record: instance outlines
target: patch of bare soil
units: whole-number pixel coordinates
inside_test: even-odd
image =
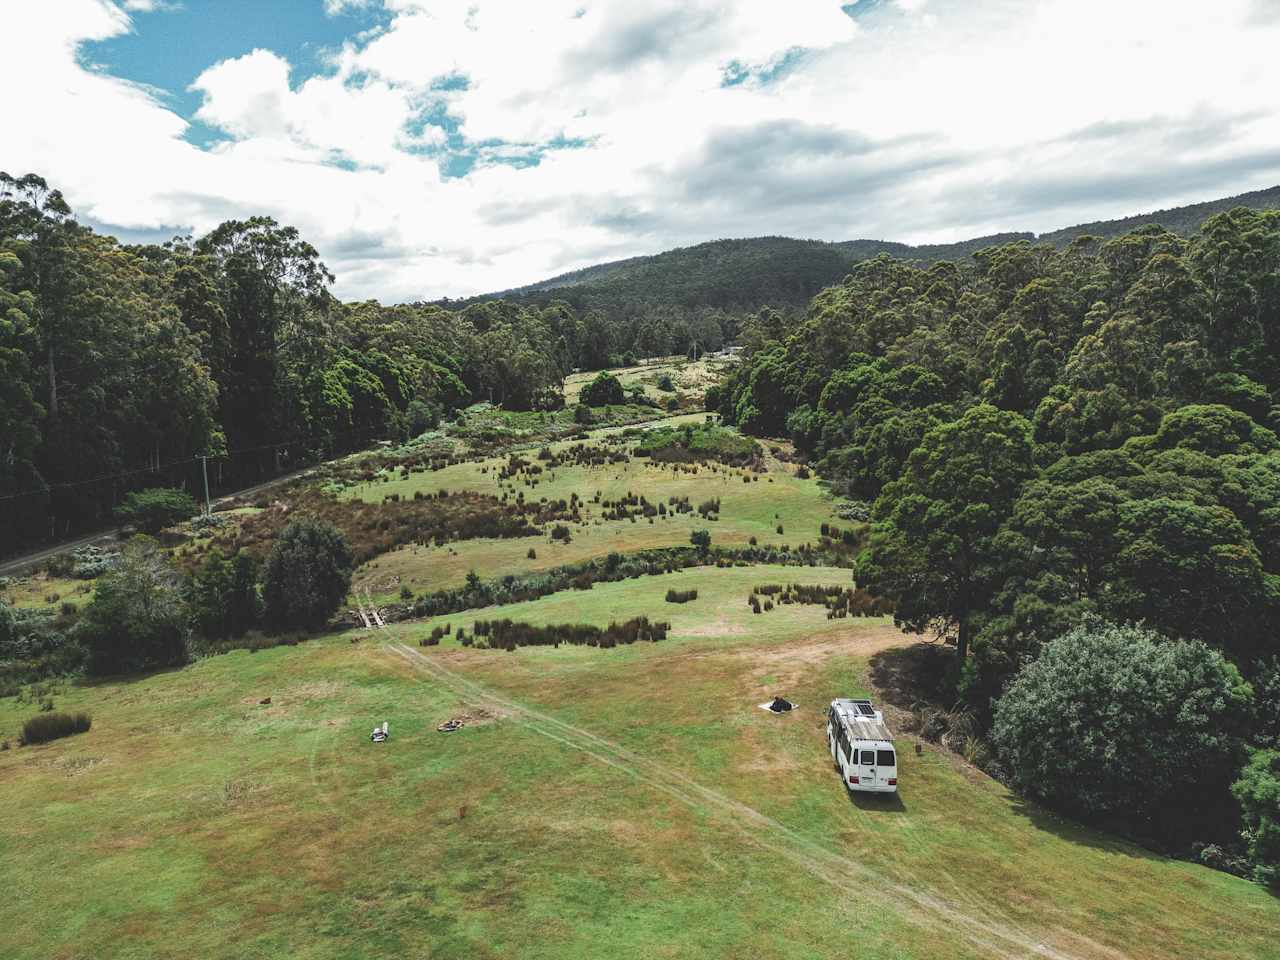
[[[753,676],[766,674],[775,678],[768,686],[775,687],[799,680],[813,667],[819,666],[836,656],[866,656],[916,643],[915,638],[888,624],[859,627],[834,634],[772,646],[750,646],[727,652],[718,652],[717,656],[728,657],[745,662],[749,671]]]

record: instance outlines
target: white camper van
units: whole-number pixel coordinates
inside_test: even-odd
[[[882,713],[874,708],[869,699],[838,699],[831,702],[828,714],[827,730],[832,757],[849,791],[897,792],[896,752],[891,733],[884,722]]]

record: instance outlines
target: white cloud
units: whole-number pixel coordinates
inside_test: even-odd
[[[1253,189],[1280,181],[1279,21],[1259,16],[1259,0],[1126,0],[896,0],[844,14],[838,0],[652,0],[623,4],[601,0],[382,0],[392,16],[388,28],[347,42],[327,74],[300,81],[283,56],[267,47],[219,63],[190,65],[203,101],[196,117],[228,138],[204,150],[185,141],[186,124],[144,88],[84,66],[76,56],[81,44],[132,29],[125,8],[104,0],[57,0],[9,11],[0,43],[0,84],[32,93],[7,100],[3,168],[45,174],[89,217],[131,228],[186,226],[205,231],[225,217],[264,212],[296,225],[318,246],[339,278],[339,294],[392,300],[499,289],[593,262],[717,237],[778,233],[839,239],[866,236],[922,241],[946,240],[1004,229],[1041,229]],[[459,136],[479,162],[465,177],[448,179],[441,170]],[[324,0],[331,15],[374,1]],[[538,165],[518,169],[499,160],[542,156]],[[736,86],[721,85],[734,70],[752,78]],[[457,130],[451,139],[438,122],[447,115]]]

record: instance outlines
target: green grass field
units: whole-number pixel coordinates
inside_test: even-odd
[[[46,573],[37,574],[12,579],[7,587],[0,589],[0,599],[16,607],[56,611],[63,602],[70,602],[80,607],[92,600],[94,581],[52,576]]]
[[[56,707],[91,711],[93,729],[64,741],[0,752],[0,950],[5,958],[596,958],[798,958],[850,955],[884,958],[1280,958],[1280,901],[1255,885],[1196,866],[1169,861],[1047,815],[937,748],[900,742],[901,791],[896,800],[850,799],[830,768],[821,710],[832,697],[870,693],[867,660],[911,641],[880,620],[827,620],[821,607],[789,607],[753,616],[744,601],[753,584],[773,581],[848,582],[848,570],[761,567],[687,570],[441,619],[468,626],[478,616],[604,624],[640,612],[672,621],[667,641],[608,650],[567,647],[501,651],[416,646],[431,621],[251,654],[240,651],[146,678],[70,687]],[[31,707],[0,699],[0,735],[11,737]],[[755,706],[777,692],[798,701],[798,711],[778,718]],[[435,733],[437,723],[461,713],[488,716],[455,734]],[[680,606],[662,602],[667,586],[698,587],[700,599]],[[388,744],[369,744],[368,730],[384,718],[392,725]]]
[[[793,467],[767,456],[768,473],[760,474],[719,464],[701,464],[695,474],[642,458],[605,466],[561,466],[542,476],[535,487],[516,479],[499,481],[497,472],[505,457],[459,463],[441,470],[356,485],[343,491],[341,495],[375,502],[392,493],[409,500],[416,492],[473,491],[495,495],[523,492],[527,500],[567,500],[573,493],[590,502],[598,490],[603,500],[616,500],[631,492],[655,500],[684,496],[694,505],[718,497],[722,503],[718,521],[708,521],[694,513],[606,522],[600,505],[588,502],[584,508],[584,524],[571,524],[572,538],[568,543],[553,541],[548,535],[509,539],[478,539],[437,546],[406,546],[373,560],[358,571],[355,583],[382,598],[392,598],[403,584],[417,593],[459,586],[472,569],[486,577],[543,570],[608,554],[687,544],[693,529],[709,529],[715,544],[742,548],[754,537],[759,545],[817,543],[822,522],[850,525],[837,517],[831,497],[812,479],[797,479]],[[702,421],[700,416],[671,418],[671,424]],[[554,452],[570,446],[563,442],[549,445]],[[600,430],[588,442],[597,442],[605,433]],[[536,558],[526,556],[533,547]]]
[[[707,387],[721,379],[736,361],[704,358],[694,362],[677,356],[656,359],[648,363],[607,371],[617,378],[625,390],[640,385],[648,398],[662,402],[676,395],[682,400],[700,401]],[[571,406],[577,403],[582,389],[598,375],[598,371],[574,373],[565,379],[564,388],[566,405]],[[664,374],[671,377],[675,392],[660,390],[657,383]]]

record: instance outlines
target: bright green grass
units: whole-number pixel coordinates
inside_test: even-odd
[[[742,547],[754,536],[760,546],[817,542],[822,522],[843,524],[834,511],[834,502],[814,479],[798,480],[790,466],[769,458],[769,471],[752,482],[744,482],[745,471],[719,464],[700,466],[696,474],[642,458],[603,467],[563,466],[543,475],[536,487],[518,480],[498,481],[498,469],[505,457],[453,465],[444,469],[350,488],[341,495],[374,501],[393,493],[410,500],[415,492],[471,490],[494,495],[524,491],[526,499],[568,500],[573,492],[589,502],[598,490],[604,500],[616,500],[631,492],[665,502],[670,496],[687,496],[693,506],[716,497],[721,500],[720,520],[710,522],[693,513],[627,521],[603,521],[601,506],[588,502],[584,507],[585,525],[571,524],[572,540],[567,544],[542,536],[501,540],[483,539],[429,547],[407,546],[380,557],[358,571],[357,583],[383,597],[394,597],[402,583],[417,593],[459,586],[472,569],[483,577],[530,572],[618,552],[688,544],[692,529],[708,528],[716,545]],[[526,557],[532,546],[537,558]]]
[[[694,362],[675,355],[652,363],[607,371],[617,378],[625,389],[640,385],[649,398],[662,402],[673,396],[702,398],[707,387],[719,381],[736,361],[714,360],[704,359]],[[598,375],[598,370],[572,374],[565,378],[564,389],[566,405],[571,407],[578,402],[582,389]],[[657,384],[663,373],[671,376],[676,393],[660,390]]]
[[[831,771],[820,716],[826,700],[866,692],[865,659],[895,634],[879,621],[824,621],[818,608],[789,608],[757,616],[742,613],[750,583],[795,572],[709,569],[598,586],[588,593],[545,598],[512,615],[602,620],[658,605],[666,578],[701,590],[699,601],[670,609],[674,635],[665,642],[611,650],[424,650],[425,656],[494,691],[608,739],[778,821],[791,836],[684,791],[690,802],[554,738],[549,728],[514,717],[441,736],[434,725],[473,706],[371,643],[336,638],[251,654],[238,652],[144,679],[79,688],[61,697],[58,707],[92,712],[91,732],[47,745],[0,752],[0,940],[5,958],[374,958],[818,957],[977,958],[994,953],[965,939],[959,921],[921,926],[919,911],[886,885],[893,881],[970,916],[1016,928],[1070,957],[1269,958],[1279,955],[1280,902],[1254,885],[1198,867],[1168,861],[1042,815],[991,781],[931,747],[920,758],[902,741],[900,802],[849,800]],[[871,872],[860,881],[787,855],[810,840],[820,850],[848,856]],[[754,706],[777,691],[800,703],[797,713],[775,718]],[[15,730],[26,710],[0,700],[0,732]],[[376,748],[367,741],[368,728],[384,718],[392,722],[392,741]],[[846,577],[847,571],[808,570],[802,579]],[[410,643],[425,626],[389,630]]]
[[[54,577],[46,574],[12,580],[9,586],[0,590],[0,599],[16,607],[56,611],[66,601],[82,607],[92,599],[94,584],[93,580]]]

